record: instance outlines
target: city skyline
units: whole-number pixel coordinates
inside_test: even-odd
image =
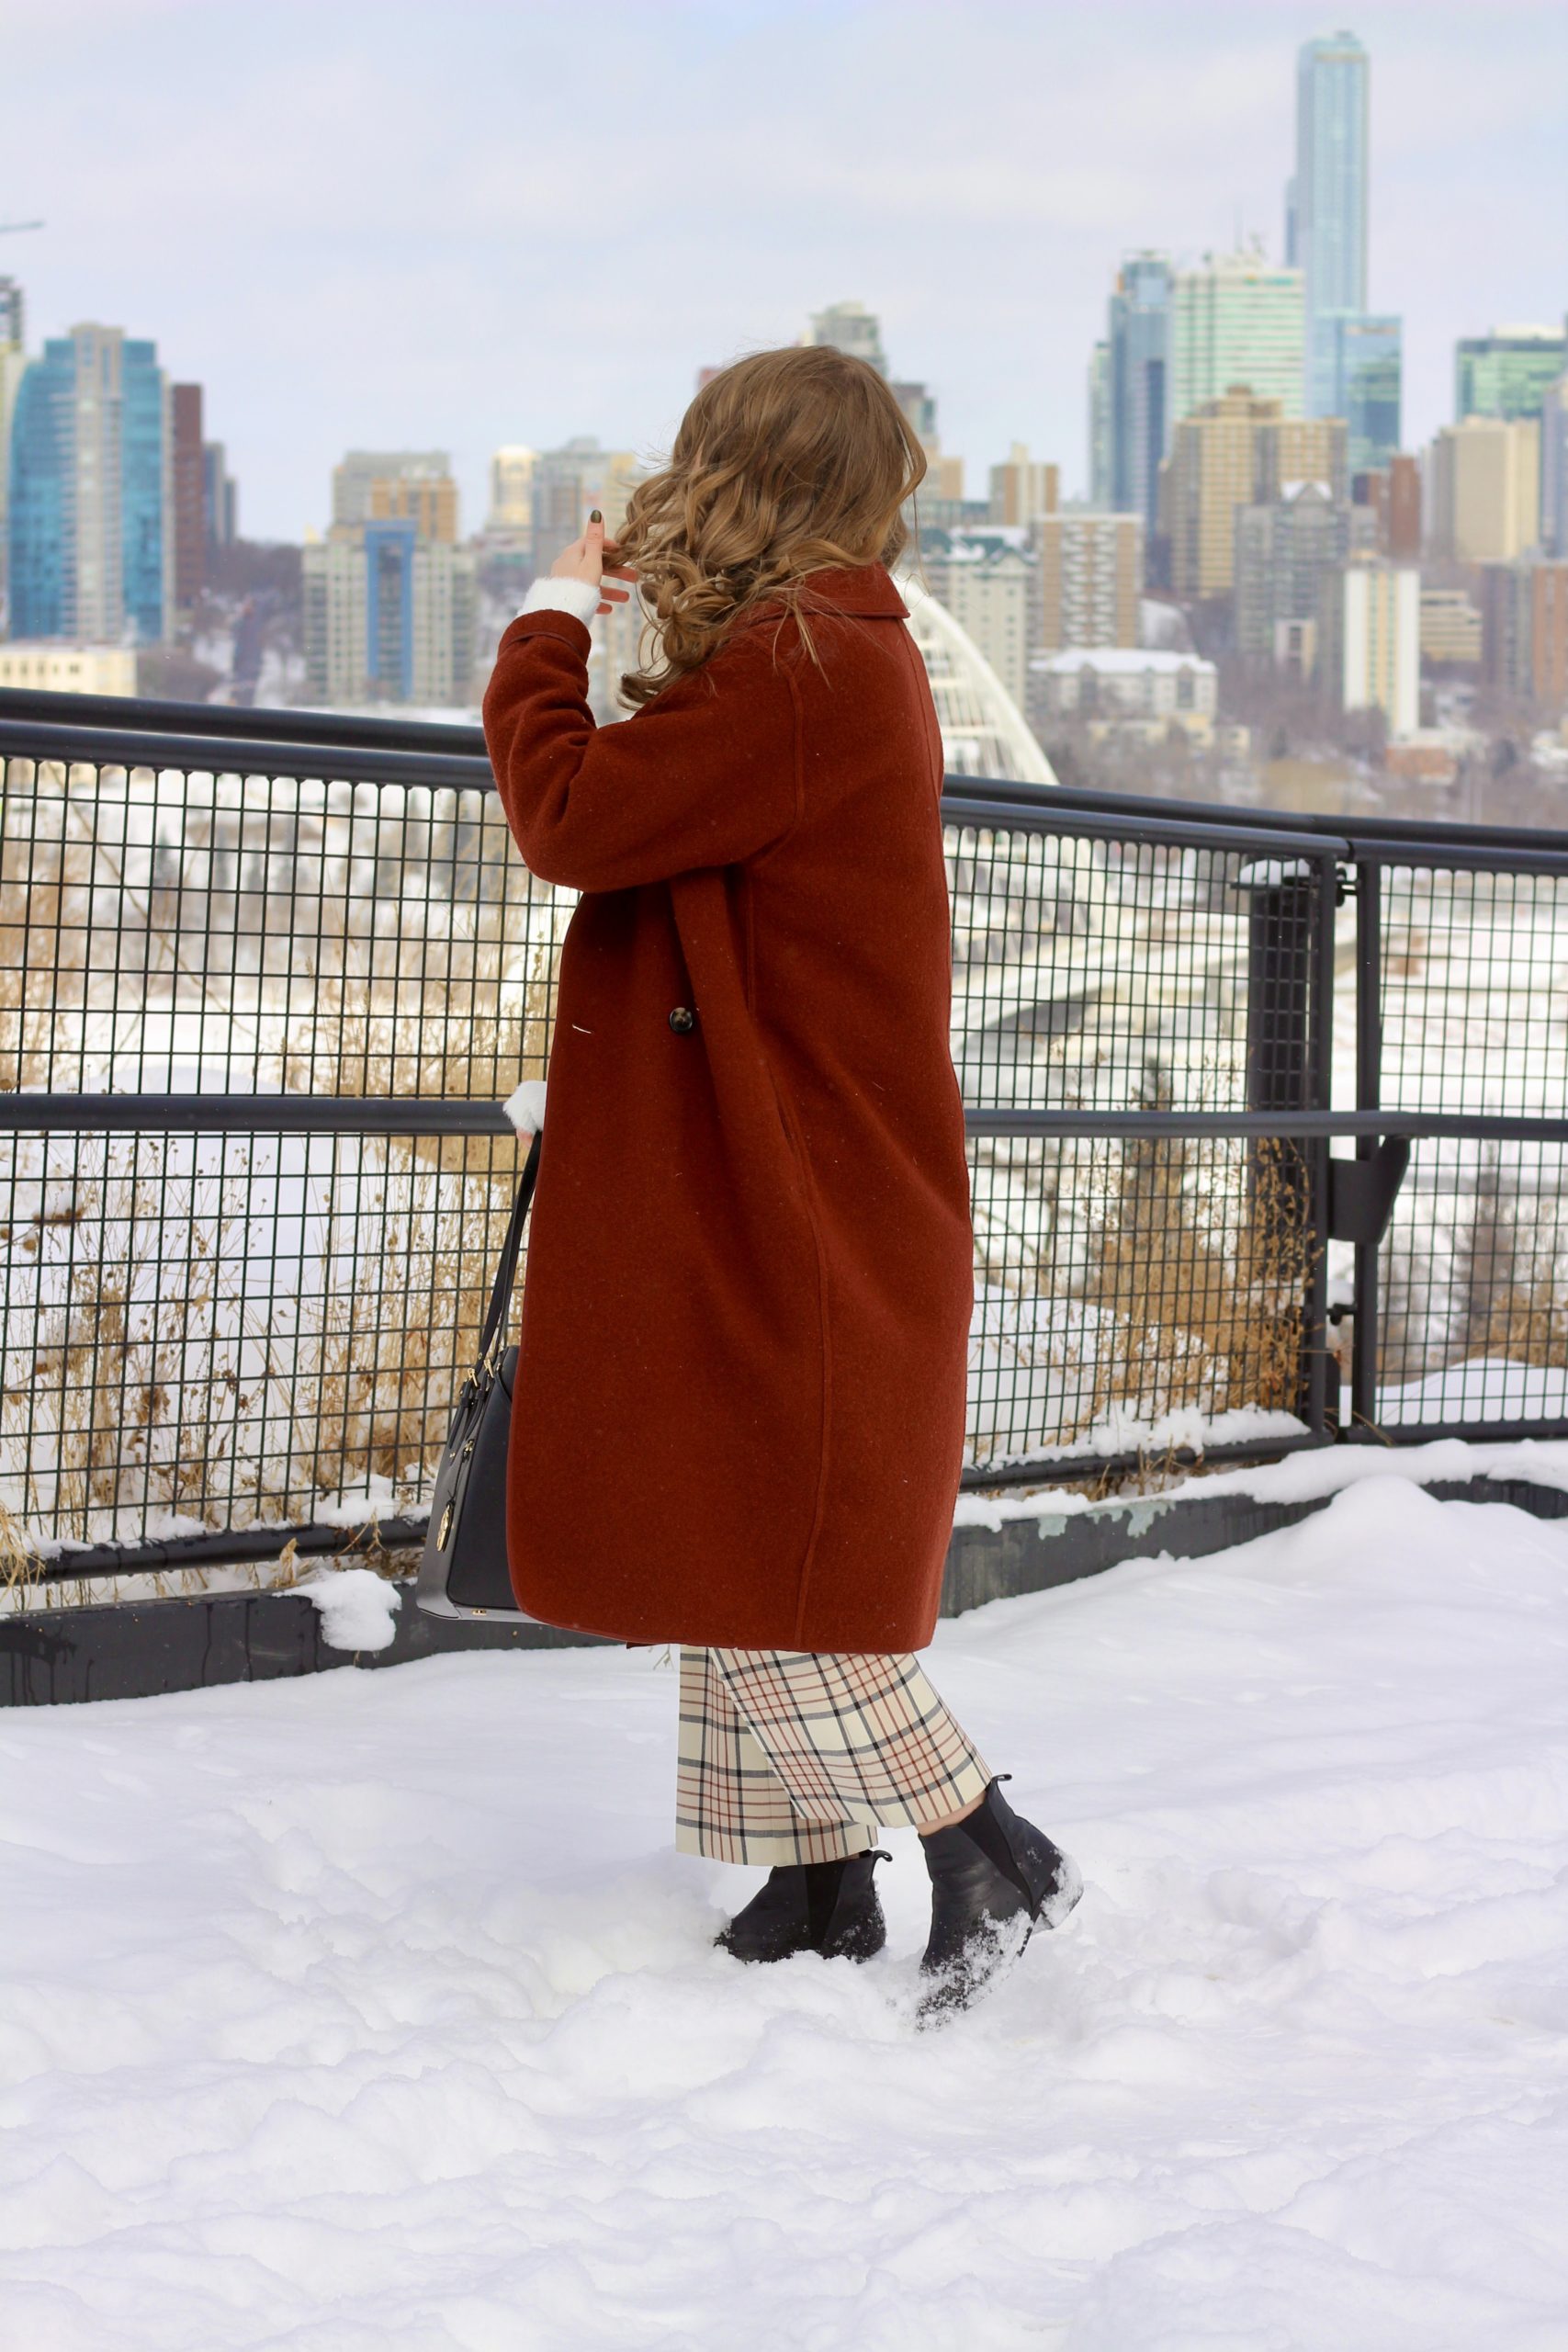
[[[428,15],[355,6],[310,17],[288,5],[262,38],[236,10],[20,0],[8,28],[2,208],[44,233],[6,241],[0,262],[24,277],[36,342],[90,318],[155,338],[170,372],[206,388],[243,490],[245,529],[294,539],[321,526],[331,467],[344,447],[438,444],[452,449],[466,528],[479,521],[491,452],[507,442],[551,447],[586,431],[657,454],[705,363],[795,336],[824,304],[858,298],[881,317],[893,369],[927,380],[942,404],[943,447],[963,453],[971,493],[1020,435],[1059,462],[1069,492],[1087,488],[1082,371],[1123,252],[1158,243],[1180,257],[1232,244],[1237,222],[1281,255],[1301,42],[1340,28],[1322,11],[1120,6],[1069,23],[1010,10],[690,5],[679,12],[687,39],[612,6],[603,17],[604,160],[585,167],[568,121],[581,67],[563,18],[552,8],[459,11],[436,39]],[[1450,421],[1454,344],[1499,323],[1560,321],[1567,295],[1554,223],[1554,95],[1568,69],[1568,18],[1517,5],[1487,13],[1382,6],[1346,12],[1372,61],[1370,303],[1405,319],[1405,447]],[[465,59],[515,95],[515,148],[464,114]],[[794,125],[786,171],[769,154],[768,124]]]

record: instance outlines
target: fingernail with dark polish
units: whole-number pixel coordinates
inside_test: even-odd
[[[602,511],[596,508],[591,511],[590,521],[593,523],[600,523],[603,519]]]

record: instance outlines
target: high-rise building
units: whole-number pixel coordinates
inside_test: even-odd
[[[1539,417],[1548,390],[1568,367],[1568,333],[1544,326],[1518,325],[1495,328],[1484,336],[1461,339],[1455,347],[1455,423],[1477,416],[1512,419]]]
[[[921,500],[963,501],[964,469],[963,457],[942,453],[938,427],[936,399],[923,381],[891,381],[889,388],[927,455],[928,469],[920,492]]]
[[[11,418],[25,364],[25,308],[22,288],[13,277],[0,276],[0,606],[5,603],[9,544],[8,524],[9,461]]]
[[[218,551],[232,545],[238,537],[237,486],[227,471],[225,446],[219,441],[207,441],[202,447],[204,530],[209,571]]]
[[[1391,736],[1411,734],[1418,724],[1420,668],[1420,574],[1414,567],[1394,565],[1375,558],[1360,558],[1325,577],[1318,635],[1320,669],[1341,711],[1380,708],[1385,713]]]
[[[535,562],[544,570],[563,547],[581,534],[592,508],[598,506],[604,514],[607,535],[613,539],[624,520],[630,493],[646,471],[633,451],[603,449],[594,436],[577,436],[558,449],[536,456],[533,474],[533,525]]]
[[[533,519],[533,486],[538,453],[524,445],[512,445],[494,451],[490,466],[490,502],[486,530],[531,534]]]
[[[1038,571],[1033,560],[1018,542],[1023,534],[981,531],[971,534],[930,534],[922,538],[922,561],[932,594],[960,625],[996,673],[1021,713],[1024,708]]]
[[[989,469],[989,520],[1000,526],[1028,526],[1041,517],[1056,514],[1060,501],[1059,468],[1053,462],[1031,460],[1027,445],[1013,442],[1007,461]]]
[[[1256,497],[1257,435],[1259,424],[1280,420],[1280,399],[1258,399],[1245,386],[1237,386],[1177,422],[1171,454],[1161,471],[1160,526],[1170,550],[1171,584],[1179,596],[1204,598],[1230,593],[1234,579],[1235,513]]]
[[[333,523],[325,541],[308,543],[303,555],[304,631],[308,691],[312,700],[325,704],[411,703],[429,707],[467,705],[470,693],[475,610],[475,557],[457,544],[457,490],[441,453],[354,453],[333,472]]]
[[[1288,416],[1280,418],[1262,417],[1258,422],[1255,447],[1254,499],[1262,503],[1280,498],[1291,484],[1311,481],[1324,484],[1336,503],[1348,502],[1349,485],[1347,426],[1338,417],[1307,418]]]
[[[415,519],[423,536],[456,538],[456,488],[448,455],[445,450],[378,452],[351,450],[333,471],[332,527],[355,531],[371,519]],[[400,504],[406,512],[401,516],[396,511]]]
[[[1321,317],[1315,322],[1314,391],[1307,409],[1312,416],[1343,418],[1347,423],[1352,471],[1383,467],[1400,445],[1402,407],[1402,322],[1398,317],[1341,311]]]
[[[886,378],[888,371],[878,319],[861,303],[849,301],[833,304],[813,316],[802,342],[813,345],[829,345],[866,361]]]
[[[402,452],[353,451],[347,455],[333,473],[333,532],[355,534],[370,521],[412,521],[419,539],[455,544],[457,535],[457,495],[448,454],[443,451]]]
[[[1295,172],[1287,192],[1287,261],[1301,268],[1304,283],[1303,403],[1309,416],[1342,416],[1348,425],[1351,468],[1359,471],[1386,465],[1401,440],[1402,322],[1399,317],[1368,311],[1369,58],[1354,34],[1343,31],[1305,42],[1298,53]]]
[[[1422,547],[1422,483],[1418,459],[1409,454],[1396,454],[1389,459],[1382,512],[1382,550],[1394,561],[1417,562]]]
[[[1343,568],[1350,550],[1350,508],[1336,497],[1328,481],[1308,480],[1288,481],[1271,502],[1241,506],[1235,511],[1235,600],[1237,651],[1256,662],[1281,660],[1294,642],[1285,624],[1316,624],[1325,573]]]
[[[1537,544],[1540,537],[1540,424],[1534,418],[1473,417],[1440,429],[1429,450],[1427,486],[1431,552],[1441,559],[1472,561],[1508,561]]]
[[[152,341],[129,338],[118,329],[86,323],[45,343],[42,356],[25,367],[16,396],[12,422],[8,537],[12,635],[33,639],[64,637],[98,644],[115,644],[129,631],[145,644],[162,640],[169,613],[174,560],[167,386]]]
[[[1145,251],[1126,256],[1121,267],[1109,304],[1109,369],[1110,505],[1117,511],[1139,514],[1151,532],[1157,521],[1158,468],[1168,450],[1172,420],[1169,407],[1173,268],[1168,254]]]
[[[171,434],[170,470],[173,525],[173,593],[175,606],[185,611],[193,605],[205,585],[207,548],[202,387],[197,383],[173,385],[170,402]]]
[[[1257,398],[1276,400],[1286,416],[1303,415],[1303,283],[1302,271],[1273,266],[1255,249],[1175,273],[1171,296],[1168,447],[1178,424],[1236,385],[1247,385]]]
[[[1422,588],[1420,598],[1419,637],[1422,663],[1478,665],[1483,654],[1483,638],[1482,613],[1466,591],[1459,588]]]
[[[1032,525],[1030,537],[1039,563],[1041,618],[1036,649],[1048,651],[1078,647],[1134,647],[1138,641],[1139,601],[1143,577],[1143,517],[1139,514],[1075,512],[1046,514]]]
[[[1534,554],[1510,563],[1487,563],[1481,571],[1482,676],[1490,688],[1514,701],[1532,705],[1555,718],[1568,714],[1568,560],[1549,559]]]
[[[1110,510],[1111,490],[1111,374],[1109,342],[1100,340],[1092,346],[1088,379],[1089,498],[1091,505],[1100,511]]]
[[[1305,41],[1297,59],[1295,177],[1292,184],[1293,259],[1303,274],[1308,315],[1365,311],[1367,294],[1368,260],[1369,58],[1354,34],[1343,32]]]
[[[1541,542],[1544,549],[1551,555],[1568,557],[1568,373],[1549,385],[1541,408]]]
[[[1323,481],[1336,503],[1348,499],[1344,422],[1282,414],[1280,399],[1258,397],[1244,385],[1235,385],[1177,424],[1172,450],[1161,474],[1161,528],[1170,547],[1171,585],[1179,595],[1204,598],[1230,593],[1234,581],[1235,511],[1244,505],[1273,503],[1291,482]]]

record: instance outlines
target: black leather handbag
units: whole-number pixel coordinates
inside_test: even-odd
[[[542,1137],[536,1131],[525,1164],[480,1335],[478,1364],[462,1383],[432,1496],[428,1531],[415,1586],[415,1604],[430,1613],[447,1618],[530,1621],[515,1601],[508,1563],[506,1516],[507,1461],[517,1349],[503,1345],[525,1224],[534,1193]]]

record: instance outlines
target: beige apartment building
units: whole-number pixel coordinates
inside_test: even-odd
[[[1534,553],[1511,563],[1486,565],[1480,573],[1483,674],[1487,685],[1518,702],[1532,704],[1551,717],[1568,716],[1568,560],[1545,558]]]
[[[1440,430],[1428,451],[1427,505],[1430,519],[1430,551],[1438,558],[1464,561],[1510,561],[1537,545],[1540,534],[1540,435],[1538,419],[1472,416]]]
[[[525,445],[509,445],[494,451],[490,466],[490,504],[486,526],[487,532],[517,532],[532,535],[534,480],[538,453]]]
[[[1420,596],[1419,625],[1420,650],[1423,662],[1479,664],[1483,650],[1483,616],[1480,608],[1462,588],[1423,588]]]
[[[1038,560],[1041,615],[1039,650],[1050,651],[1066,648],[1133,648],[1138,643],[1139,602],[1143,572],[1143,521],[1137,514],[1066,513],[1043,514],[1031,526],[1030,541]]]
[[[333,469],[331,537],[354,536],[369,521],[412,520],[421,538],[453,545],[457,539],[457,493],[448,454],[443,451],[395,452],[352,451]]]
[[[1288,487],[1311,482],[1324,484],[1334,503],[1344,503],[1349,497],[1348,436],[1347,420],[1332,417],[1303,418],[1288,416],[1261,424],[1258,431],[1255,480],[1255,503],[1268,503],[1283,496]]]
[[[1029,555],[994,534],[952,535],[942,551],[932,548],[925,557],[924,568],[932,594],[964,629],[1020,709],[1025,709],[1031,637],[1031,609],[1035,591],[1036,567]]]
[[[1202,598],[1229,594],[1234,587],[1235,514],[1241,506],[1272,503],[1287,482],[1325,481],[1337,500],[1345,498],[1347,487],[1347,427],[1343,419],[1288,417],[1279,398],[1257,396],[1247,385],[1235,384],[1175,425],[1171,453],[1160,469],[1161,525],[1170,547],[1171,583],[1178,595]]]
[[[1060,501],[1059,468],[1055,463],[1032,460],[1027,445],[1014,442],[1005,463],[990,468],[988,484],[989,521],[1006,526],[1030,526],[1042,517],[1056,514]]]

